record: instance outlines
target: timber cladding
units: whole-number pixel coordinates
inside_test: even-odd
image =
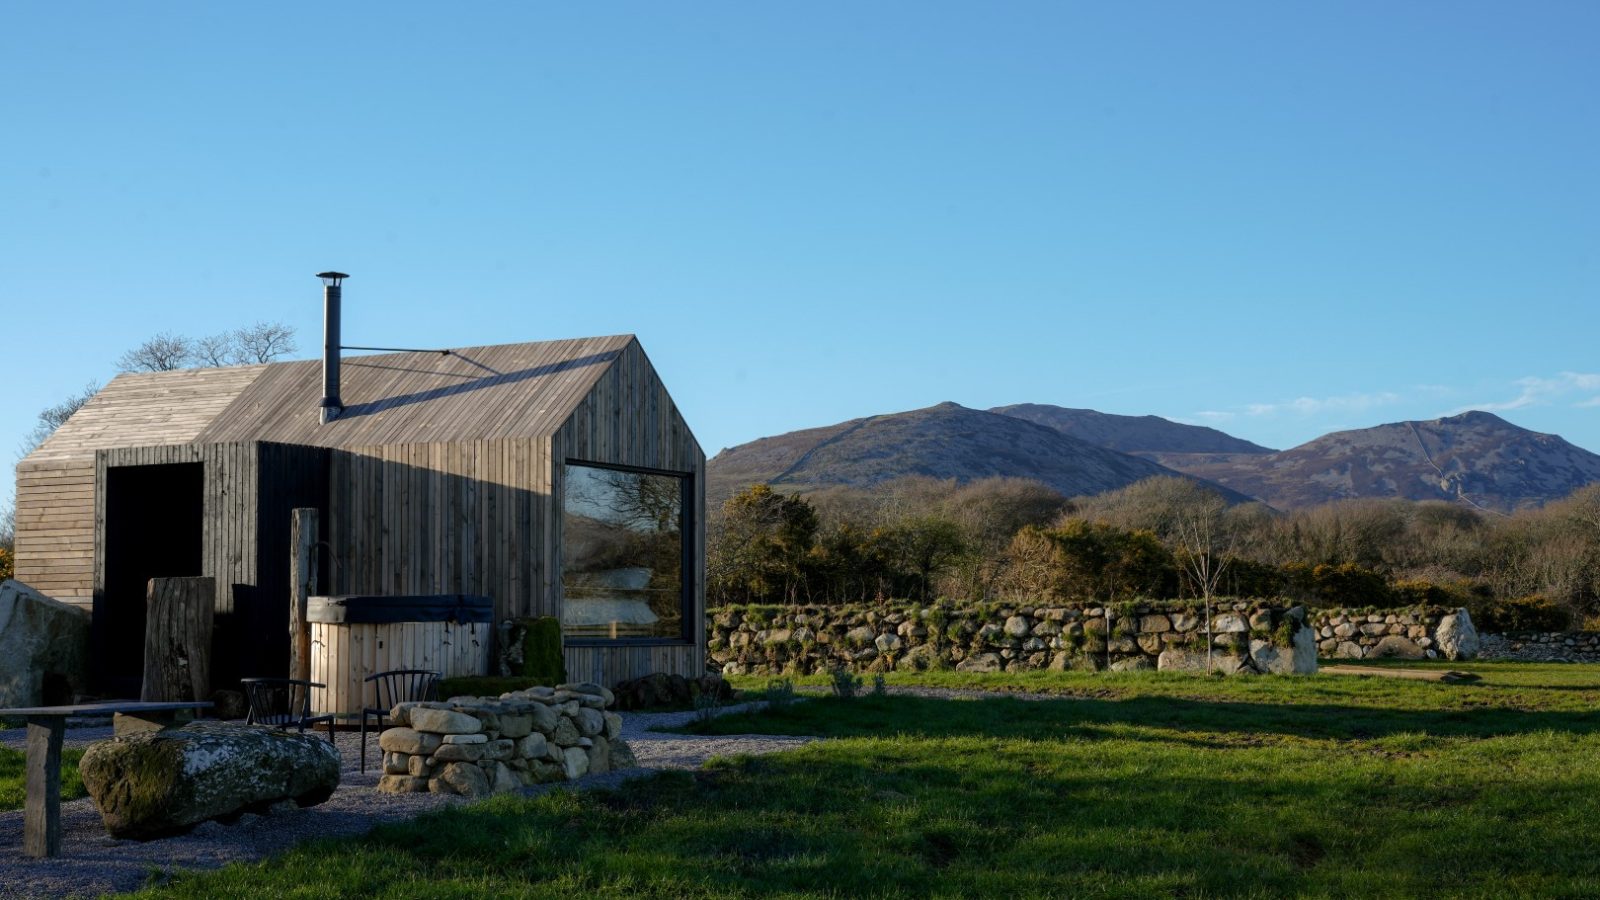
[[[115,584],[119,541],[117,515],[108,517],[107,499],[115,490],[138,499],[165,485],[190,485],[169,467],[189,466],[196,492],[197,571],[161,571],[149,575],[214,577],[219,641],[219,677],[286,674],[291,509],[307,506],[321,511],[320,592],[334,594],[479,594],[494,598],[496,618],[561,614],[562,495],[565,464],[572,460],[683,475],[690,488],[684,538],[693,623],[704,620],[704,454],[636,339],[626,335],[427,353],[402,353],[349,358],[344,365],[346,414],[325,426],[318,422],[319,366],[313,362],[118,377],[18,467],[16,576],[47,594],[95,609],[96,620],[129,589]],[[569,645],[566,654],[570,676],[607,684],[657,671],[700,675],[704,664],[704,635],[692,641]],[[172,527],[177,506],[143,500],[154,532]]]

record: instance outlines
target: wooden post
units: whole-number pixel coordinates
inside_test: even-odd
[[[27,720],[25,807],[23,846],[24,854],[32,858],[59,856],[61,839],[60,824],[60,762],[65,723],[63,716],[30,716]]]
[[[311,631],[307,617],[308,599],[316,591],[318,576],[316,548],[318,541],[318,511],[313,508],[297,508],[292,511],[291,533],[292,557],[291,561],[290,650],[289,678],[310,680],[311,666]]]
[[[142,701],[185,701],[206,699],[211,693],[210,662],[215,604],[215,579],[209,577],[153,578],[148,584]]]

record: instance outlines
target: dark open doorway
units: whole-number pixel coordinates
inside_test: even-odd
[[[110,467],[106,473],[106,505],[104,535],[105,583],[94,613],[100,688],[115,697],[138,697],[142,678],[147,582],[152,578],[203,575],[203,463]]]

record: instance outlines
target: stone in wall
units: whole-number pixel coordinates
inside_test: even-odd
[[[572,683],[505,693],[496,698],[455,697],[448,700],[398,704],[390,714],[395,726],[381,733],[378,744],[383,753],[383,773],[377,788],[389,792],[434,792],[476,797],[515,791],[537,783],[566,780],[634,765],[631,749],[620,739],[622,718],[605,710],[616,701],[610,689],[591,683]]]
[[[840,668],[861,672],[954,670],[972,672],[1066,669],[1131,671],[1154,669],[1240,673],[1315,672],[1317,640],[1302,608],[1285,609],[1252,602],[1218,602],[1207,628],[1205,609],[1194,604],[1150,602],[1109,607],[1081,603],[1040,606],[1027,604],[967,605],[940,603],[927,606],[731,607],[714,612],[708,620],[710,667],[723,674],[776,675],[818,673]]]
[[[1416,607],[1393,610],[1367,611],[1344,609],[1321,610],[1311,620],[1317,639],[1317,651],[1324,657],[1347,659],[1433,659],[1468,660],[1478,656],[1480,639],[1467,610],[1436,607]]]

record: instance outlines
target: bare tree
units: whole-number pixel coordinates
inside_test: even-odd
[[[156,372],[182,369],[196,361],[194,340],[185,336],[163,332],[124,354],[115,363],[121,372]]]
[[[258,322],[251,326],[239,329],[231,333],[233,362],[237,364],[257,364],[271,362],[297,350],[294,328],[281,323]]]
[[[1228,505],[1221,495],[1193,482],[1184,482],[1186,488],[1175,491],[1172,522],[1177,540],[1183,552],[1180,557],[1184,569],[1202,595],[1206,611],[1207,673],[1212,671],[1214,644],[1212,630],[1213,598],[1231,559],[1232,547],[1231,531],[1225,527],[1224,518]]]
[[[223,367],[235,364],[237,352],[233,333],[223,333],[199,338],[193,342],[193,355],[195,362],[205,367]]]

